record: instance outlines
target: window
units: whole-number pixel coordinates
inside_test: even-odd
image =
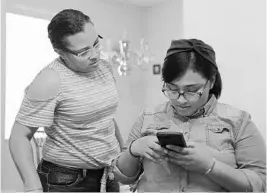
[[[21,104],[24,94],[24,90],[31,82],[41,69],[51,62],[58,55],[54,52],[47,33],[47,28],[49,21],[41,19],[19,15],[7,13],[6,18],[6,90],[5,123],[5,139],[8,139],[16,116]]]

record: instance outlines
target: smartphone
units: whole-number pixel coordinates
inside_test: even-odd
[[[184,133],[178,132],[163,132],[159,131],[158,133],[157,131],[157,137],[161,146],[164,147],[167,145],[174,145],[182,147],[187,147],[183,134]]]

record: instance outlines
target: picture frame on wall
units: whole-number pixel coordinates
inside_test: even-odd
[[[161,73],[161,65],[159,64],[154,64],[153,67],[153,74],[157,75]]]

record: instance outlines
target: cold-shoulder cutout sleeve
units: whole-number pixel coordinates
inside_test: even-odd
[[[26,88],[25,93],[27,97],[31,100],[38,101],[46,101],[50,99],[55,97],[58,94],[60,86],[60,78],[58,72],[57,72],[53,69],[47,68],[39,73],[31,84]]]
[[[32,82],[25,90],[25,94],[19,111],[16,117],[16,121],[26,126],[35,127],[48,127],[52,125],[54,117],[55,110],[57,105],[60,91],[60,78],[58,73],[55,69],[46,68],[40,72]]]

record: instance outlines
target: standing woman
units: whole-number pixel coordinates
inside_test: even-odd
[[[118,97],[110,63],[100,58],[100,41],[102,37],[98,35],[93,23],[88,16],[78,10],[66,9],[55,15],[48,26],[48,36],[55,51],[59,56],[42,70],[25,90],[25,95],[13,127],[9,143],[12,156],[22,179],[26,192],[96,192],[108,190],[113,191],[119,191],[119,186],[117,182],[108,178],[110,170],[111,162],[120,152],[123,141],[114,118],[118,102]],[[36,169],[34,165],[30,140],[39,127],[44,127],[47,137],[43,149],[43,158]]]
[[[163,85],[162,91],[168,100],[162,104],[158,104],[154,107],[145,109],[136,120],[129,135],[126,148],[115,162],[116,166],[114,169],[115,177],[123,183],[128,184],[134,183],[138,192],[229,192],[265,192],[266,184],[266,145],[260,133],[247,112],[222,103],[218,102],[222,88],[221,77],[216,62],[213,48],[200,40],[194,39],[173,40],[164,61],[162,72]],[[158,131],[174,131],[183,133],[188,147],[170,146],[166,148],[161,147],[156,136]]]

